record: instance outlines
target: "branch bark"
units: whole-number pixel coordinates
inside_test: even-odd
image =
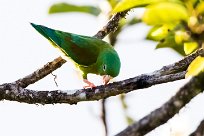
[[[143,118],[137,122],[129,126],[121,132],[115,136],[142,136],[146,134],[157,127],[165,123],[177,113],[178,113],[180,109],[186,105],[190,100],[198,94],[202,92],[203,92],[204,88],[203,81],[204,83],[204,73],[202,73],[195,77],[194,77],[178,91],[176,95],[174,96],[162,106]]]
[[[195,58],[199,55],[203,56],[204,54],[203,48],[193,54],[188,56],[181,60],[173,64],[165,66],[159,70],[153,72],[148,74],[144,74],[136,77],[113,83],[106,86],[99,86],[95,88],[91,89],[85,89],[73,90],[63,91],[59,90],[49,91],[42,91],[23,89],[30,84],[35,82],[44,77],[54,70],[59,67],[64,63],[63,59],[59,58],[55,59],[54,61],[49,63],[40,69],[29,75],[12,83],[7,83],[0,86],[0,100],[8,100],[28,103],[33,104],[38,103],[43,104],[64,103],[75,104],[81,101],[87,101],[98,100],[124,93],[127,93],[134,90],[145,88],[149,87],[153,85],[179,80],[184,78],[186,68],[192,61]],[[182,71],[184,72],[177,73],[175,72]]]
[[[43,104],[65,103],[72,104],[77,104],[78,102],[85,101],[90,101],[103,99],[111,96],[115,96],[123,93],[127,93],[134,90],[145,88],[149,87],[153,85],[169,82],[182,79],[184,78],[185,72],[180,72],[180,73],[163,76],[159,77],[153,74],[147,74],[142,75],[132,78],[117,82],[111,83],[107,85],[102,85],[95,88],[82,89],[76,90],[70,90],[64,91],[58,90],[50,91],[44,90],[46,91],[40,91],[25,89],[18,85],[19,84],[8,83],[1,85],[0,86],[0,100],[4,100],[2,99],[13,101],[24,102],[30,104],[38,104],[36,103]]]
[[[191,136],[203,136],[204,134],[204,121],[203,119],[197,128],[194,132],[189,135]]]
[[[120,19],[125,17],[128,11],[129,10],[121,12],[120,12],[114,15],[108,22],[101,30],[97,32],[98,33],[93,36],[100,39],[102,39],[108,34],[111,32],[113,32],[117,29]]]

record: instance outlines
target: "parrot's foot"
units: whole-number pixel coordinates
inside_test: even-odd
[[[107,85],[110,80],[112,77],[108,75],[104,75],[103,78],[103,84],[106,85]]]
[[[83,79],[84,83],[88,84],[82,88],[95,88],[96,86],[92,83],[86,79]]]

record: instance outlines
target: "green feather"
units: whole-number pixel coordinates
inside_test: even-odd
[[[120,61],[119,57],[117,53],[112,47],[111,45],[104,41],[93,37],[84,36],[66,32],[61,31],[52,29],[41,25],[37,25],[32,23],[30,24],[41,34],[47,39],[56,47],[60,49],[65,55],[66,56],[75,62],[76,66],[81,70],[83,74],[83,78],[87,78],[87,73],[92,73],[102,75],[109,75],[113,77],[117,76],[119,74],[120,68]]]

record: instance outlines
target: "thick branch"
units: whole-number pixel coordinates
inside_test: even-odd
[[[192,136],[203,136],[204,134],[204,120],[202,121],[201,122],[197,128],[194,132],[189,135]]]
[[[80,101],[86,101],[103,99],[104,98],[117,95],[122,93],[126,93],[133,90],[149,87],[152,85],[178,80],[184,78],[184,73],[186,72],[181,72],[177,74],[172,74],[179,71],[186,70],[187,67],[193,59],[199,55],[203,56],[204,52],[202,48],[195,53],[185,58],[180,61],[170,65],[166,66],[165,66],[161,69],[149,74],[143,75],[133,78],[118,82],[111,84],[106,87],[102,86],[100,86],[90,91],[91,93],[89,93],[89,91],[83,89],[77,90],[74,94],[67,96],[67,93],[63,93],[62,91],[59,91],[61,93],[57,93],[58,91],[53,91],[50,93],[55,95],[52,97],[48,97],[47,98],[47,96],[49,92],[38,92],[30,90],[23,90],[23,88],[30,84],[35,82],[44,77],[54,70],[59,67],[64,63],[65,63],[65,60],[61,59],[60,57],[49,63],[42,68],[29,75],[24,78],[20,79],[15,82],[14,83],[1,85],[1,100],[3,99],[16,101],[30,103],[39,103],[43,104],[48,103],[69,103],[71,104],[76,103]],[[14,94],[12,93],[16,94],[12,96],[4,95],[6,94],[5,85],[8,86],[13,86],[8,89],[6,89],[12,91],[8,94]],[[77,97],[82,95],[89,96],[91,95],[91,97],[84,99],[78,99]],[[24,93],[17,99],[16,95],[23,91]],[[31,94],[32,96],[36,96],[31,99],[25,96],[29,96],[26,94]],[[41,96],[43,93],[43,99],[46,97],[45,101],[41,100]],[[59,94],[60,100],[59,98],[55,99]],[[100,91],[100,94],[95,92]],[[71,89],[70,92],[74,92]],[[14,87],[18,87],[17,89]]]
[[[151,113],[132,125],[129,126],[124,130],[118,134],[116,135],[119,136],[142,136],[146,134],[157,127],[165,123],[177,113],[178,113],[180,109],[186,105],[191,99],[204,90],[204,84],[203,86],[204,80],[204,73],[202,73],[197,76],[193,78],[179,90],[175,96],[174,96],[167,102],[161,107],[152,112]]]
[[[142,75],[132,78],[117,82],[116,82],[106,85],[99,86],[95,88],[84,89],[74,90],[63,91],[59,90],[50,91],[44,90],[46,91],[37,91],[33,90],[25,89],[21,87],[16,84],[9,83],[1,85],[0,86],[0,100],[4,100],[2,99],[13,101],[23,102],[31,104],[38,104],[36,103],[43,104],[65,103],[72,104],[76,104],[81,101],[90,101],[103,99],[111,96],[115,96],[123,93],[127,93],[134,90],[145,88],[149,87],[153,85],[169,82],[182,79],[184,78],[185,72],[175,74],[158,77],[152,74]]]

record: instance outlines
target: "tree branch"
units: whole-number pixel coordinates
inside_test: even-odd
[[[19,79],[13,83],[16,84],[14,83],[18,84],[19,87],[25,88],[29,85],[34,83],[39,80],[43,78],[58,68],[59,68],[67,61],[61,58],[63,57],[59,57],[55,59],[51,62],[49,62],[41,68],[35,71],[29,75],[28,75],[23,78]]]
[[[165,123],[177,113],[178,113],[180,109],[186,105],[190,100],[198,94],[202,92],[203,92],[204,88],[203,81],[204,83],[204,73],[202,73],[195,77],[194,77],[178,91],[176,95],[174,96],[167,102],[162,106],[143,118],[137,122],[129,126],[124,130],[118,134],[116,135],[119,136],[142,136],[146,134],[157,127]]]
[[[99,31],[98,32],[98,33],[93,36],[100,39],[102,39],[108,34],[111,32],[115,31],[117,29],[120,19],[125,17],[128,11],[129,10],[121,12],[120,12],[114,15],[106,25]]]
[[[188,136],[203,136],[204,134],[204,120],[202,121],[201,122],[195,131]]]
[[[104,130],[105,133],[105,136],[108,136],[108,129],[107,122],[107,118],[106,113],[107,115],[106,110],[106,99],[103,99],[101,102],[101,109],[102,107],[101,112],[101,117],[104,127],[105,132]]]
[[[203,49],[201,49],[189,56],[188,56],[181,60],[173,64],[165,66],[159,70],[155,71],[151,73],[142,75],[132,78],[104,86],[98,86],[97,88],[89,89],[69,90],[64,92],[59,90],[51,91],[45,92],[47,91],[38,91],[26,89],[22,89],[25,87],[32,83],[33,83],[44,77],[54,70],[62,65],[65,61],[60,57],[49,63],[40,69],[29,75],[24,78],[18,80],[13,83],[7,83],[0,86],[0,100],[6,99],[7,100],[16,101],[35,104],[34,103],[48,104],[55,103],[67,103],[72,104],[76,103],[80,101],[85,101],[98,100],[124,93],[127,93],[134,90],[139,89],[145,88],[149,87],[153,85],[169,82],[185,78],[184,77],[185,71],[183,72],[172,74],[175,72],[186,70],[187,66],[191,63],[193,59],[199,55],[203,56],[204,52]],[[73,91],[73,94],[68,93]],[[80,96],[86,96],[81,98]],[[8,92],[9,89],[9,94]]]
[[[2,99],[13,101],[23,102],[31,104],[37,104],[35,103],[44,104],[65,103],[72,104],[76,104],[81,101],[90,101],[103,99],[111,96],[115,96],[123,93],[127,93],[134,90],[145,88],[149,87],[153,85],[169,82],[182,79],[184,78],[185,72],[179,72],[181,73],[167,75],[165,76],[158,77],[153,74],[142,75],[132,78],[117,82],[111,83],[107,85],[102,85],[95,88],[82,89],[76,90],[70,90],[64,91],[58,90],[50,91],[44,90],[46,91],[40,91],[25,89],[19,86],[18,84],[8,83],[1,85],[0,86],[0,100],[4,100]]]

